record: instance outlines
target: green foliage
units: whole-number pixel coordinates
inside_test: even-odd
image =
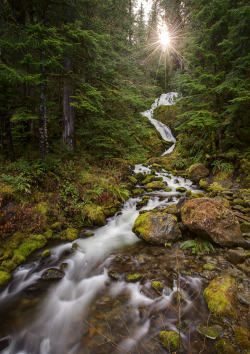
[[[192,254],[200,255],[200,254],[205,252],[205,253],[209,254],[212,251],[214,251],[214,249],[211,243],[208,241],[197,238],[197,239],[192,240],[188,240],[182,243],[180,247],[185,250],[186,249],[191,248]]]
[[[216,160],[210,165],[213,166],[213,170],[212,168],[213,173],[218,172],[232,172],[234,170],[234,166],[230,163],[221,161],[222,160]]]

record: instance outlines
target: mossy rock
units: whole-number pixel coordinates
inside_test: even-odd
[[[46,216],[49,212],[49,208],[46,202],[41,202],[39,203],[38,203],[35,209],[36,211],[44,216]]]
[[[90,204],[92,205],[86,205],[84,208],[84,212],[90,222],[91,225],[99,226],[103,226],[105,222],[106,217],[103,211],[104,208],[100,206],[95,204]]]
[[[144,184],[144,185],[153,181],[154,179],[154,175],[150,174],[147,174],[145,178],[143,179],[142,184]]]
[[[45,250],[41,255],[41,259],[42,257],[43,259],[49,257],[51,255],[51,251],[49,249]]]
[[[0,271],[0,287],[8,282],[11,278],[11,274],[8,272],[4,271]]]
[[[250,341],[248,335],[248,334],[242,327],[238,327],[235,332],[236,344],[245,352],[246,350],[246,353],[250,353]]]
[[[236,350],[235,349],[231,343],[230,340],[224,338],[217,342],[215,347],[216,349],[216,353],[219,354],[237,354]]]
[[[177,190],[176,191],[183,193],[187,191],[188,190],[184,187],[179,187],[175,189]]]
[[[168,188],[170,187],[164,189],[166,193],[167,192],[171,192],[172,190],[172,188]]]
[[[133,179],[134,178],[138,181],[142,182],[144,180],[145,176],[142,172],[140,172],[138,173],[133,175]]]
[[[204,264],[203,267],[204,270],[212,271],[219,270],[219,269],[215,264],[211,263],[206,263],[208,264]]]
[[[188,172],[188,178],[197,182],[201,179],[208,176],[209,175],[209,171],[204,165],[200,163],[197,163],[190,166]]]
[[[151,287],[155,290],[161,292],[163,289],[164,288],[161,282],[156,280],[152,280],[151,283]]]
[[[172,204],[170,205],[169,205],[165,208],[163,209],[164,213],[169,214],[174,214],[174,215],[178,213],[176,204]]]
[[[206,181],[202,179],[199,181],[200,188],[201,187],[205,189],[209,186],[209,183]]]
[[[67,228],[66,233],[66,239],[71,242],[78,238],[79,231],[76,229],[69,227],[71,228]]]
[[[63,223],[58,221],[56,222],[51,225],[50,224],[50,229],[52,229],[54,231],[61,231],[63,227]]]
[[[200,192],[201,193],[191,193],[191,198],[203,198],[207,196],[205,194]]]
[[[178,349],[183,347],[179,334],[175,333],[177,332],[169,331],[161,331],[159,335],[159,340],[161,344],[164,348],[170,352],[174,352],[178,350]]]
[[[50,239],[53,238],[53,230],[49,229],[47,229],[45,233],[44,232],[44,237],[45,235],[46,239]]]
[[[219,337],[223,330],[223,328],[221,326],[217,325],[213,325],[201,324],[198,329],[198,332],[202,335],[210,339],[215,339]]]
[[[130,273],[132,274],[126,274],[126,278],[125,276],[126,282],[133,283],[140,281],[143,278],[143,274],[139,273],[132,273],[134,274]]]
[[[137,184],[138,180],[133,176],[128,176],[128,180],[133,184],[135,184],[133,185]]]
[[[140,188],[136,188],[132,190],[132,193],[135,195],[140,195],[144,193],[144,189]]]
[[[238,295],[238,288],[236,280],[230,276],[219,276],[212,280],[208,287],[205,289],[203,294],[208,306],[209,310],[214,314],[220,317],[226,317],[224,316],[235,318],[237,317],[237,313],[235,308],[237,303]]]
[[[168,126],[172,126],[171,125],[175,120],[178,114],[178,105],[176,104],[174,105],[161,105],[157,106],[154,110],[154,117],[159,121]]]
[[[147,190],[149,189],[154,190],[158,190],[167,188],[166,187],[166,186],[163,182],[159,181],[156,181],[146,184],[146,186],[145,186]]]
[[[139,237],[148,242],[152,244],[160,245],[164,246],[166,242],[167,243],[176,241],[181,237],[181,233],[179,229],[177,220],[176,216],[159,211],[150,211],[139,215],[134,224],[132,231]]]

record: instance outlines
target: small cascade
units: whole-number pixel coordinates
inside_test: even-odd
[[[155,339],[162,328],[177,331],[179,314],[174,305],[176,291],[182,298],[182,316],[186,326],[190,324],[191,332],[180,331],[182,340],[188,348],[191,334],[195,323],[202,320],[197,308],[197,302],[202,301],[202,280],[181,276],[173,281],[172,286],[166,285],[161,293],[156,296],[152,292],[150,281],[127,283],[123,276],[115,281],[108,276],[109,265],[120,257],[123,263],[123,257],[118,255],[124,250],[136,248],[136,253],[143,243],[132,231],[132,227],[140,212],[136,207],[142,197],[129,199],[124,205],[122,211],[107,220],[107,225],[91,230],[95,235],[90,238],[80,238],[74,242],[78,246],[73,248],[71,242],[51,248],[51,256],[45,260],[39,259],[18,267],[13,274],[13,280],[0,295],[0,317],[6,319],[0,329],[0,333],[6,333],[4,354],[29,353],[46,354],[87,353],[92,354],[109,353],[133,353],[153,351],[159,353],[166,353]],[[150,210],[168,205],[177,201],[178,187],[183,187],[194,192],[200,192],[192,182],[181,177],[177,178],[163,170],[155,173],[172,189],[168,192],[163,190],[149,193],[148,204],[139,210]],[[153,118],[153,110],[160,104],[171,105],[178,96],[173,92],[161,96],[145,114],[160,132],[165,140],[176,142],[170,129]],[[47,282],[42,279],[42,273],[52,267],[62,269],[63,265],[64,277],[57,282]],[[151,172],[152,166],[135,165],[134,173],[141,172],[146,175]],[[175,262],[174,256],[170,255],[166,263]],[[191,294],[195,294],[195,300],[191,301]],[[139,263],[131,256],[135,264]]]
[[[178,98],[178,93],[174,92],[169,92],[171,93],[163,94],[159,97],[161,98],[156,99],[154,103],[152,105],[150,109],[141,113],[146,117],[147,117],[161,135],[163,140],[173,142],[174,144],[163,153],[162,156],[167,154],[173,151],[175,146],[176,140],[172,134],[171,129],[167,126],[160,122],[155,119],[153,114],[154,110],[157,106],[164,105],[173,105]]]

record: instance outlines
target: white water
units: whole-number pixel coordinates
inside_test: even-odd
[[[128,306],[133,314],[133,325],[137,328],[133,333],[133,338],[120,339],[119,348],[130,353],[137,344],[149,331],[151,324],[151,318],[142,319],[139,314],[139,307],[146,306],[152,311],[166,311],[171,301],[172,291],[169,295],[164,292],[159,298],[152,299],[143,294],[139,283],[129,284],[123,281],[114,282],[109,279],[106,268],[108,256],[114,251],[141,241],[132,233],[132,227],[140,212],[136,208],[136,204],[142,198],[130,198],[125,204],[121,213],[109,219],[106,225],[95,230],[93,237],[74,241],[78,244],[78,249],[67,257],[66,261],[68,265],[65,271],[65,277],[48,291],[40,308],[29,320],[28,325],[17,333],[14,331],[10,346],[3,352],[8,354],[23,353],[48,354],[79,353],[79,347],[84,326],[86,327],[84,320],[89,307],[95,300],[103,289],[106,289],[114,300],[122,293],[129,294]],[[0,296],[0,306],[4,306],[13,297],[32,284],[35,284],[43,272],[38,269],[39,262],[33,262],[24,267],[20,266],[14,273],[14,279]],[[171,192],[159,191],[154,193],[150,193],[151,197],[146,207],[141,209],[149,210],[178,201],[176,188],[182,186],[195,192],[198,191],[192,186],[192,182],[181,177],[177,178],[164,172],[155,174],[161,176],[172,190]],[[173,104],[176,93],[163,95],[152,105],[151,109],[143,114],[149,118],[162,135],[163,139],[175,141],[169,128],[153,119],[153,109],[160,104]],[[59,259],[65,250],[71,250],[72,243],[51,248],[52,255],[48,264],[48,269]],[[134,172],[151,173],[151,168],[136,164]],[[175,324],[168,324],[169,328],[176,330]],[[183,291],[182,296],[188,301],[188,295]],[[196,289],[200,286],[195,283],[191,283]],[[171,203],[168,198],[172,198]]]

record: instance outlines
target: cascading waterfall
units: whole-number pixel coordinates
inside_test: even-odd
[[[141,198],[130,198],[125,204],[121,212],[108,220],[106,225],[95,229],[93,237],[85,239],[80,238],[74,242],[79,246],[72,252],[72,242],[51,248],[51,257],[44,261],[39,260],[19,266],[13,273],[13,279],[8,286],[0,295],[1,318],[5,318],[8,326],[16,315],[15,326],[9,330],[8,337],[2,340],[10,344],[4,350],[5,354],[27,353],[47,354],[80,353],[137,352],[139,344],[141,352],[147,352],[142,343],[144,337],[148,337],[146,344],[150,347],[154,341],[149,339],[163,327],[177,331],[176,324],[176,313],[169,311],[168,319],[164,318],[160,324],[154,322],[155,313],[161,314],[167,311],[173,299],[174,290],[180,290],[175,281],[173,289],[166,287],[161,295],[154,298],[146,295],[151,283],[146,281],[143,288],[140,283],[130,284],[121,279],[114,281],[108,276],[107,269],[114,257],[113,253],[136,244],[143,244],[132,232],[132,227],[139,213],[135,206]],[[160,191],[150,194],[150,201],[140,210],[151,210],[157,207],[167,205],[177,201],[177,187],[183,186],[190,190],[197,192],[191,181],[170,175],[167,171],[155,174],[172,188],[172,192]],[[161,96],[152,106],[150,110],[143,113],[155,126],[165,140],[175,141],[170,129],[153,118],[153,110],[160,104],[173,104],[178,95],[173,92]],[[89,322],[90,314],[93,308],[103,305],[109,303],[112,321],[116,321],[112,326],[112,332],[109,321],[106,327],[110,329],[110,334],[104,333],[102,327]],[[47,268],[58,267],[61,263],[68,265],[64,269],[65,275],[57,284],[51,283],[47,285],[47,289],[39,288],[42,274]],[[130,335],[116,335],[115,340],[111,338],[123,320],[116,314],[112,316],[112,306],[116,306],[126,313],[126,328]],[[86,333],[95,333],[99,333],[103,346],[86,346]],[[188,284],[188,288],[198,292],[201,286],[201,280],[183,277],[179,280]],[[183,290],[182,295],[186,302],[182,312],[191,316],[193,309],[189,299],[190,295]],[[136,165],[133,172],[151,173],[151,166]],[[34,306],[25,312],[25,305],[33,292]],[[182,331],[181,338],[187,342],[187,335]],[[158,344],[157,353],[165,352]],[[93,317],[96,322],[100,316],[98,313]],[[146,314],[140,313],[144,307]],[[172,150],[171,146],[164,154]],[[90,334],[87,340],[92,340]],[[108,347],[104,346],[105,341]],[[7,316],[11,312],[10,318]],[[17,306],[16,310],[12,309]]]

